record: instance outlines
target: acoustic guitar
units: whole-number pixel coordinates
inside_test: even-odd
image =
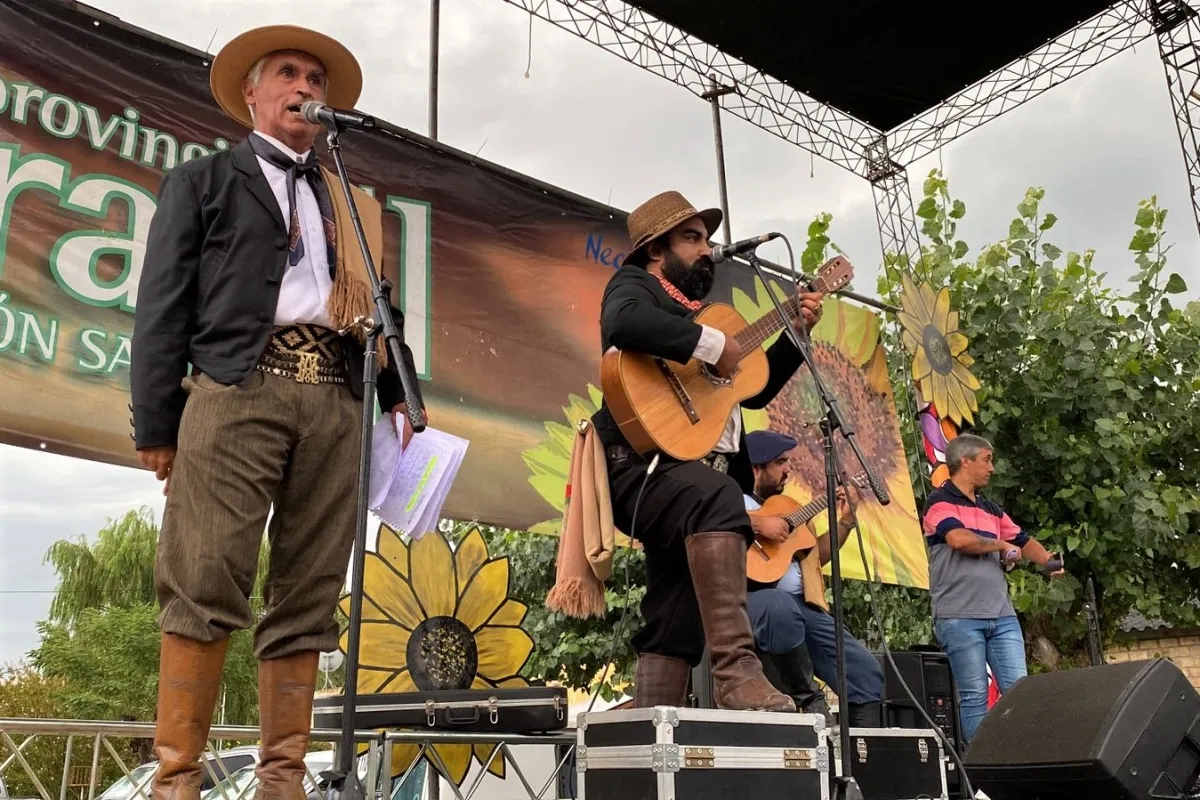
[[[783,542],[770,542],[757,539],[747,554],[747,578],[759,583],[773,583],[783,577],[796,553],[816,546],[816,539],[806,524],[828,508],[827,497],[823,494],[804,506],[791,498],[781,494],[768,498],[760,509],[748,513],[753,517],[782,517],[793,531]],[[866,473],[847,479],[861,490],[869,488]]]
[[[686,462],[707,456],[716,445],[735,406],[762,391],[768,381],[769,367],[763,343],[800,316],[800,300],[794,295],[781,303],[786,320],[775,309],[751,325],[728,304],[714,303],[706,306],[693,317],[695,322],[720,329],[727,336],[735,336],[743,354],[732,376],[722,379],[713,367],[694,358],[683,364],[652,356],[610,348],[603,356],[601,366],[601,387],[609,410],[632,448],[644,456],[655,451]],[[839,255],[823,265],[816,277],[804,290],[828,294],[850,282],[854,269],[848,260]]]

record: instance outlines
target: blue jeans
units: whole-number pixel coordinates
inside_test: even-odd
[[[748,592],[747,609],[756,644],[760,650],[772,654],[785,653],[801,645],[806,645],[817,677],[832,687],[836,687],[836,643],[834,619],[831,615],[804,602],[802,597],[774,588],[767,588]],[[881,701],[883,674],[878,661],[848,630],[844,630],[848,696],[844,702],[859,704]]]
[[[987,668],[989,664],[1002,694],[1027,674],[1023,635],[1018,619],[1014,615],[993,619],[935,619],[935,633],[939,643],[947,655],[959,696],[963,741],[970,742],[988,710],[988,681]]]

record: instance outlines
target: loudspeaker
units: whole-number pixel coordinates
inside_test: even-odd
[[[1179,668],[1164,658],[1055,672],[1024,678],[1009,689],[985,717],[963,760],[972,784],[994,800],[1107,800],[1187,797],[1200,774],[1200,697]]]
[[[960,722],[956,694],[947,656],[939,651],[908,650],[891,652],[895,670],[882,652],[874,654],[883,671],[884,677],[883,699],[885,727],[914,728],[927,728],[928,724],[914,707],[904,690],[905,683],[934,722],[946,735],[954,748],[959,749],[960,737]]]

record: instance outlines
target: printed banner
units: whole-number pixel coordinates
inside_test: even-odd
[[[163,173],[180,163],[237,145],[247,132],[220,112],[208,93],[208,56],[106,17],[50,0],[0,0],[0,441],[122,465],[135,465],[129,406],[130,338],[148,230]],[[599,357],[598,309],[603,287],[628,246],[622,213],[425,140],[345,134],[344,153],[353,181],[374,194],[385,210],[385,272],[396,287],[392,297],[405,314],[405,337],[414,351],[432,425],[470,440],[470,448],[443,512],[450,517],[549,532],[560,515],[570,440],[564,424],[596,403]],[[873,557],[885,580],[925,586],[924,553],[873,314],[832,301],[817,336],[844,374],[845,409],[866,398],[875,429],[860,421],[860,440],[887,471],[895,500],[888,509],[863,508]],[[739,303],[749,316],[765,312],[763,288],[743,266],[721,269],[713,299]],[[768,411],[770,424],[803,435],[811,406],[802,377]],[[801,482],[821,477],[798,455],[795,492],[810,492]],[[846,575],[862,574],[856,551],[846,548]],[[746,421],[752,428],[769,422],[761,413]]]

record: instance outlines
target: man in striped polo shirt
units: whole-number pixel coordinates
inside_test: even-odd
[[[1024,558],[1044,566],[1054,556],[1012,521],[999,506],[977,493],[988,483],[994,470],[992,445],[981,437],[965,434],[951,440],[945,454],[951,478],[929,496],[922,520],[929,553],[930,582],[936,637],[948,657],[959,694],[963,741],[970,742],[987,711],[988,677],[986,668],[990,665],[1002,693],[1027,674],[1023,634],[1008,593],[1005,570]]]

